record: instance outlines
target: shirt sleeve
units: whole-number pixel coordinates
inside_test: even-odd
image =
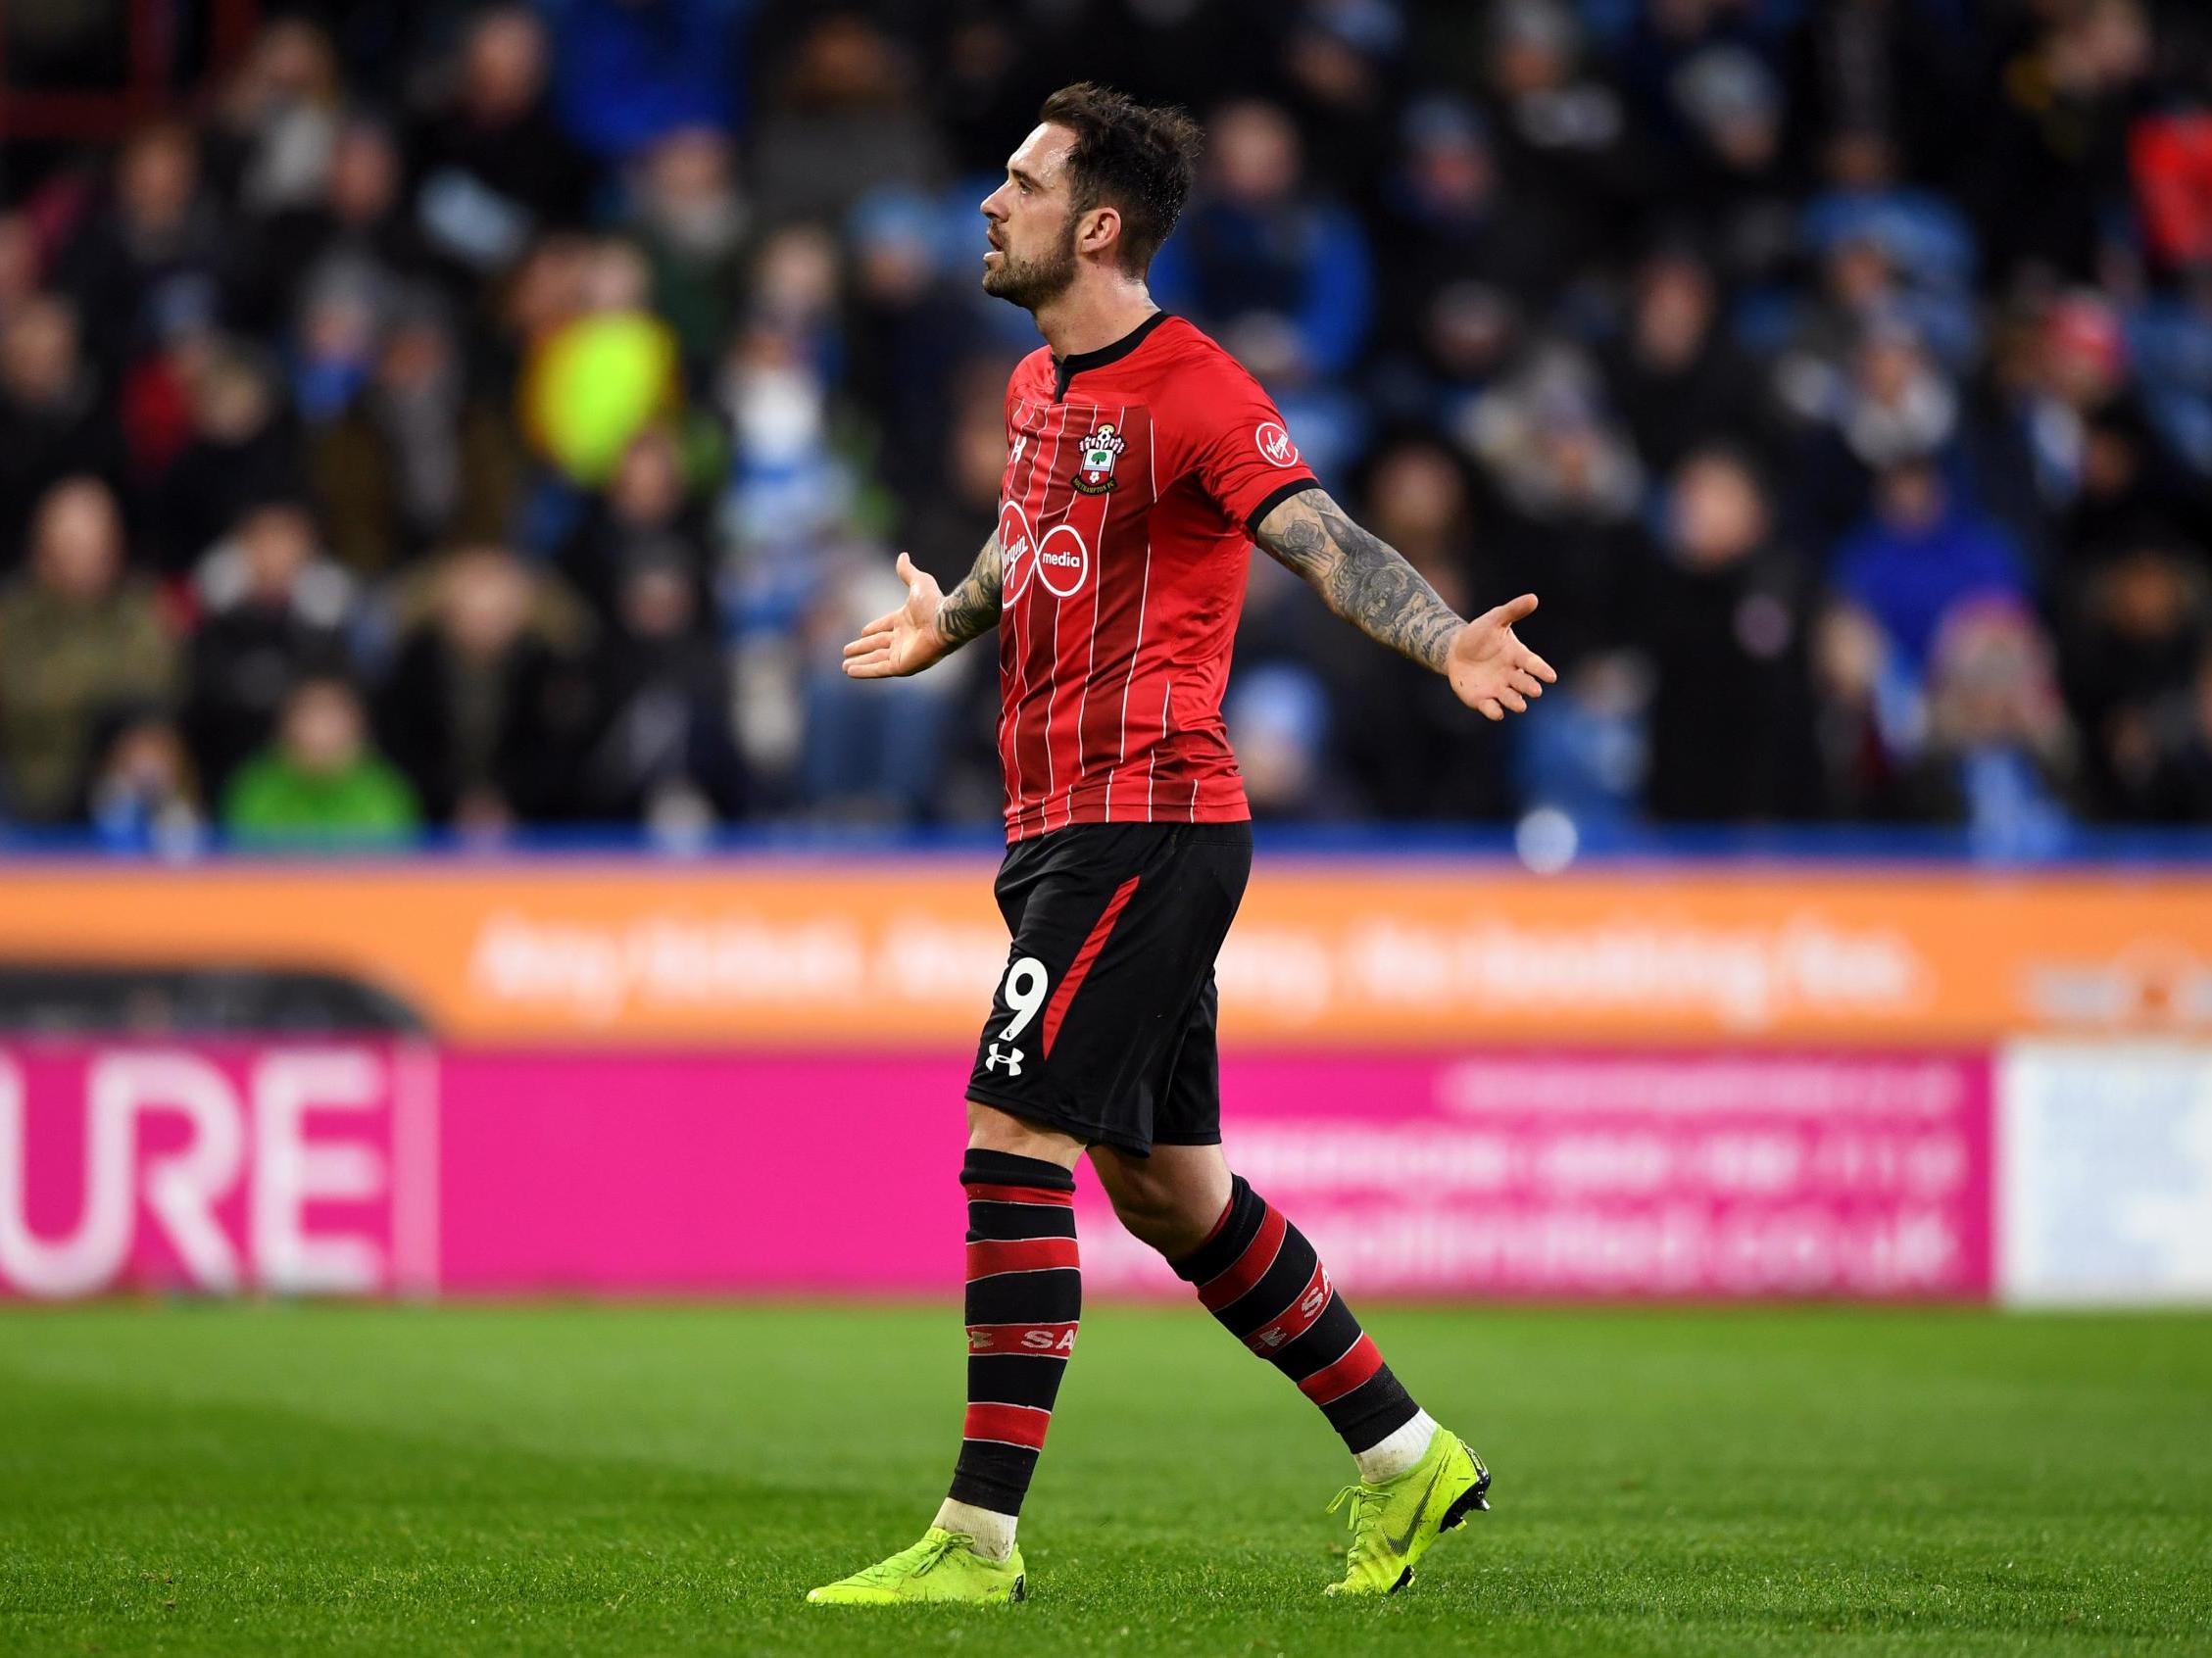
[[[1317,487],[1317,480],[1304,463],[1281,414],[1263,388],[1239,365],[1223,357],[1217,370],[1204,374],[1180,403],[1180,464],[1231,521],[1243,525],[1249,533],[1280,502],[1304,489]]]

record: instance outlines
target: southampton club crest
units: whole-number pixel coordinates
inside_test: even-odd
[[[1114,468],[1119,456],[1126,448],[1126,441],[1111,423],[1102,423],[1083,440],[1080,448],[1077,473],[1073,487],[1080,493],[1095,495],[1103,494],[1114,488]]]

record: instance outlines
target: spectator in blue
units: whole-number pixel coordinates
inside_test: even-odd
[[[1235,104],[1218,113],[1211,125],[1208,187],[1153,265],[1152,285],[1164,306],[1185,314],[1217,334],[1270,385],[1269,366],[1293,381],[1333,378],[1349,368],[1370,325],[1372,278],[1367,233],[1347,210],[1308,188],[1297,130],[1279,106],[1254,101]]]
[[[1517,729],[1511,763],[1512,780],[1524,812],[1546,810],[1563,813],[1583,835],[1621,831],[1634,820],[1650,765],[1643,715],[1647,697],[1647,679],[1630,655],[1614,653],[1588,658],[1580,669],[1562,680],[1559,695],[1548,695]]]
[[[1892,467],[1878,479],[1873,517],[1839,546],[1830,577],[1837,593],[1865,611],[1878,623],[1905,667],[1924,674],[1932,647],[1948,614],[1966,600],[1992,598],[2028,599],[2027,579],[2013,543],[1993,521],[1953,497],[1949,486],[1936,463],[1917,459]]]
[[[574,140],[603,161],[623,161],[679,128],[702,126],[734,133],[744,124],[743,90],[748,80],[745,48],[754,0],[541,0],[555,33],[556,99],[564,125]]]
[[[1880,133],[1843,133],[1831,142],[1826,155],[1829,188],[1806,204],[1797,227],[1806,252],[1831,268],[1831,294],[1847,294],[1849,285],[1832,269],[1855,259],[1881,270],[1879,303],[1908,320],[1943,361],[1955,367],[1968,363],[1978,342],[1972,304],[1978,253],[1971,225],[1954,204],[1932,191],[1899,182],[1895,150]]]
[[[2197,277],[2185,292],[2152,298],[2134,312],[2127,320],[2129,345],[2139,372],[2141,396],[2160,444],[2187,466],[2192,484],[2201,491],[2212,477],[2212,272]]]
[[[2060,845],[2075,811],[2076,744],[2056,683],[2049,644],[2026,609],[2001,599],[1962,603],[1949,613],[1932,647],[1927,744],[1904,780],[1903,803],[1915,817],[1963,826],[1980,853],[1998,857],[2046,856]]]
[[[187,855],[199,850],[207,840],[208,826],[192,756],[177,726],[159,704],[141,704],[119,708],[107,724],[107,737],[96,748],[101,757],[87,783],[83,813],[96,844],[106,852]]]
[[[1895,151],[1885,137],[1875,132],[1843,132],[1831,141],[1826,158],[1829,187],[1806,204],[1800,223],[1808,248],[1823,255],[1840,241],[1864,237],[1880,244],[1903,278],[1932,291],[1957,293],[1969,287],[1975,273],[1976,250],[1972,229],[1954,202],[1932,191],[1899,181]]]
[[[824,520],[808,548],[819,576],[790,636],[804,738],[792,780],[809,811],[826,820],[865,822],[931,821],[937,817],[945,756],[969,676],[994,674],[997,665],[981,655],[958,663],[941,685],[913,678],[889,687],[852,682],[835,666],[834,641],[897,602],[903,590],[885,574],[888,550],[850,524]],[[740,669],[741,691],[750,692],[774,666],[782,641],[757,639],[747,644]],[[889,698],[863,694],[890,688]]]
[[[1329,694],[1319,677],[1303,665],[1276,662],[1247,668],[1227,694],[1223,713],[1245,780],[1253,815],[1257,819],[1323,820],[1351,815],[1349,804],[1326,767],[1332,709]]]

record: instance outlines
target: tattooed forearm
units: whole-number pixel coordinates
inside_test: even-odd
[[[1258,545],[1316,589],[1334,612],[1377,641],[1435,670],[1444,672],[1450,642],[1464,622],[1400,554],[1354,522],[1322,489],[1312,487],[1277,505],[1257,526]]]
[[[944,598],[935,621],[939,632],[951,648],[959,646],[996,626],[1002,608],[1002,552],[995,530],[978,556],[968,575]]]

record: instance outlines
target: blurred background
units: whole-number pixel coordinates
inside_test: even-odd
[[[1006,0],[956,2],[9,0],[0,22],[0,1131],[20,1207],[0,1232],[0,1284],[55,1294],[142,1280],[295,1288],[891,1288],[958,1282],[957,1233],[884,1209],[856,1235],[948,1238],[904,1265],[771,1254],[803,1147],[747,1125],[858,1093],[921,1215],[947,1208],[961,1059],[1005,952],[987,886],[1000,802],[990,653],[897,686],[843,681],[835,646],[895,599],[899,548],[951,583],[990,530],[1004,457],[1002,387],[1033,325],[979,293],[980,202],[1048,91],[1085,76],[1193,109],[1211,132],[1201,183],[1153,286],[1254,369],[1322,480],[1463,610],[1537,590],[1529,637],[1563,676],[1527,717],[1492,729],[1256,558],[1226,714],[1262,828],[1262,870],[1224,966],[1232,1148],[1362,1283],[1444,1292],[2212,1295],[2212,16],[2180,0]],[[165,1155],[203,1181],[203,1226],[131,1193]]]
[[[1593,834],[1638,824],[1929,823],[2032,853],[2080,824],[2203,822],[2212,788],[2212,19],[2143,0],[1359,0],[830,5],[711,0],[255,5],[249,0],[10,0],[0,56],[0,819],[124,846],[627,825],[681,837],[720,823],[987,824],[999,806],[988,652],[911,687],[847,686],[828,647],[882,605],[899,547],[950,582],[987,534],[1002,462],[1001,391],[1033,327],[978,291],[979,203],[1047,90],[1085,74],[1195,110],[1212,131],[1202,188],[1155,272],[1158,299],[1219,336],[1268,384],[1322,479],[1463,608],[1533,588],[1564,692],[1500,734],[1465,719],[1442,688],[1334,624],[1283,571],[1255,563],[1228,717],[1262,817],[1499,823],[1550,806]]]

